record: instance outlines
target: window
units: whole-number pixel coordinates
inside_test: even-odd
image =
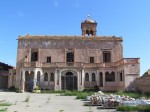
[[[96,81],[95,75],[96,74],[92,73],[92,81]]]
[[[51,57],[47,57],[47,63],[51,63]]]
[[[90,57],[90,63],[94,63],[94,57]]]
[[[40,72],[38,70],[37,75],[37,81],[40,81]]]
[[[48,73],[45,73],[44,76],[44,81],[48,81]]]
[[[89,74],[87,72],[85,75],[85,81],[89,81]]]
[[[115,80],[115,73],[113,72],[112,71],[110,75],[109,72],[106,72],[105,74],[105,78],[106,82],[114,82]]]
[[[54,73],[51,73],[50,77],[50,81],[54,81]]]
[[[120,81],[123,81],[123,77],[121,72],[120,75]]]
[[[110,51],[103,51],[103,62],[111,62],[111,55]]]
[[[74,53],[72,52],[67,52],[67,62],[74,62]]]
[[[38,52],[32,52],[31,57],[31,62],[38,61]]]

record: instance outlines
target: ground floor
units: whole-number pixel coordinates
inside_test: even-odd
[[[90,108],[89,106],[84,106],[84,102],[86,101],[78,100],[77,101],[76,96],[61,96],[58,94],[38,94],[28,93],[24,93],[2,92],[0,90],[0,101],[4,101],[4,100],[13,104],[13,105],[6,107],[8,111],[6,112],[62,112],[61,110],[63,110],[63,112],[88,112],[90,109],[94,112],[115,112],[115,109],[97,109],[97,106],[94,106]],[[29,97],[29,101],[27,102],[25,102],[25,101],[27,97]],[[1,107],[0,105],[0,109],[5,107]]]
[[[13,84],[15,83],[15,86],[20,88],[20,86],[23,91],[27,91],[31,92],[34,88],[38,86],[39,87],[42,89],[59,90],[76,90],[81,91],[85,89],[90,89],[98,87],[100,90],[105,91],[112,91],[123,90],[125,87],[125,77],[124,70],[117,70],[113,68],[111,70],[110,68],[98,70],[99,69],[67,69],[65,68],[61,69],[43,68],[23,68],[20,70],[20,74],[18,77],[16,74],[16,80]],[[12,82],[11,83],[12,80],[8,81],[10,82],[9,86],[11,86]],[[11,74],[9,79],[11,79],[12,75]]]

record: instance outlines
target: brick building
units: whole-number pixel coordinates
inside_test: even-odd
[[[88,88],[93,88],[97,86],[104,91],[129,90],[134,90],[134,79],[139,77],[140,71],[140,62],[139,58],[123,58],[123,48],[122,43],[123,39],[121,37],[111,36],[96,36],[97,28],[97,22],[93,20],[89,17],[81,23],[82,36],[32,36],[28,35],[24,36],[18,36],[18,45],[16,73],[16,87],[21,87],[25,91],[31,91],[35,86],[39,86],[44,89],[65,90],[82,90]]]
[[[7,64],[0,62],[0,89],[6,89],[8,86],[8,79],[9,73],[9,69],[11,69],[15,68]]]

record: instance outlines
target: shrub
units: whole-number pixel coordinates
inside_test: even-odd
[[[16,91],[16,88],[13,86],[12,86],[8,88],[9,91],[14,92]]]
[[[0,108],[0,112],[7,112],[7,108],[2,108],[1,110]]]
[[[150,106],[119,106],[117,109],[117,111],[136,111],[149,112],[150,110]]]

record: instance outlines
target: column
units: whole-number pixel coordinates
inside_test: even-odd
[[[98,87],[100,83],[100,78],[99,71],[97,71],[96,78],[96,83]]]
[[[54,86],[54,90],[57,90],[57,69],[55,69],[54,77],[54,81],[55,85]]]
[[[105,72],[103,70],[103,86],[105,89]]]
[[[34,80],[33,89],[36,87],[37,77],[37,69],[35,69],[34,72],[34,78],[33,82]]]
[[[78,90],[80,90],[80,80],[79,79],[80,77],[79,72],[81,71],[78,71],[77,74],[77,80]]]
[[[82,83],[81,88],[82,86],[81,90],[85,89],[84,88],[85,77],[85,73],[83,68],[82,70]]]
[[[59,80],[59,86],[58,84],[59,90],[61,90],[61,82],[62,84],[61,79],[61,74],[60,69],[58,74]]]
[[[25,70],[23,70],[22,74],[23,72],[22,77],[22,88],[24,93],[25,89]]]

